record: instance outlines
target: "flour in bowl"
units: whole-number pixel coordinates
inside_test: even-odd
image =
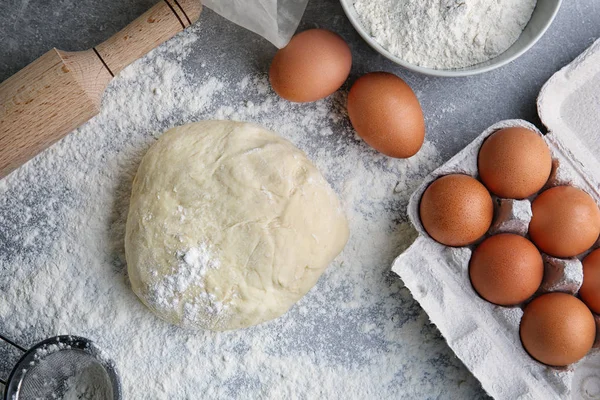
[[[449,69],[467,67],[492,59],[509,48],[518,38],[530,19],[536,4],[536,0],[354,0],[354,6],[366,31],[383,47],[394,55],[407,62],[424,67],[439,69]]]

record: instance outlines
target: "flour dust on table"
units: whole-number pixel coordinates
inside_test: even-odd
[[[389,159],[370,149],[353,134],[346,117],[344,92],[313,104],[299,105],[280,100],[270,89],[267,75],[257,71],[235,80],[222,76],[216,60],[205,60],[206,78],[192,80],[181,66],[193,46],[202,46],[204,34],[202,25],[191,28],[123,71],[108,88],[100,115],[0,182],[0,239],[4,251],[0,255],[0,323],[3,333],[27,346],[47,337],[67,333],[91,338],[113,358],[121,375],[126,399],[162,399],[217,398],[299,399],[400,398],[409,391],[412,397],[449,395],[458,398],[473,398],[478,386],[430,324],[427,317],[400,282],[389,277],[390,262],[417,236],[405,219],[408,196],[425,176],[442,162],[429,141],[416,156],[408,160]],[[124,230],[133,177],[143,154],[167,128],[206,119],[231,119],[256,122],[282,135],[306,153],[338,193],[352,233],[345,249],[319,280],[315,288],[280,318],[255,327],[233,332],[188,331],[159,320],[138,300],[128,283],[124,252]]]
[[[419,66],[440,69],[451,69],[471,66],[491,59],[507,50],[518,38],[531,17],[537,0],[354,0],[353,4],[365,28],[378,43],[394,55],[405,61]]]

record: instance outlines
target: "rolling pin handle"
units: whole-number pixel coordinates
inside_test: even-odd
[[[202,6],[199,0],[163,0],[107,40],[94,48],[95,52],[110,73],[114,76],[132,62],[142,57],[149,52],[198,20],[201,12]]]

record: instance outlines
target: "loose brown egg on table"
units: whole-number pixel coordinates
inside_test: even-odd
[[[410,87],[400,78],[390,73],[382,72],[373,72],[365,75],[358,79],[352,86],[348,96],[348,114],[351,122],[358,135],[369,145],[380,152],[388,156],[398,158],[408,158],[416,154],[423,145],[425,133],[425,126],[423,114],[419,101]]]
[[[576,362],[583,358],[591,349],[594,343],[596,335],[596,327],[593,315],[583,302],[571,295],[564,293],[549,293],[536,298],[525,307],[520,326],[520,336],[525,350],[534,358],[542,363],[552,366],[565,366]]]
[[[491,225],[494,211],[492,198],[486,188],[478,181],[472,177],[460,174],[452,174],[437,179],[425,190],[420,203],[420,218],[424,228],[433,239],[445,245],[452,246],[464,246],[475,242],[485,234]]]
[[[496,195],[503,198],[522,199],[530,196],[541,190],[549,178],[552,167],[552,160],[550,151],[547,145],[540,135],[528,129],[520,127],[500,129],[487,138],[481,147],[478,157],[478,167],[481,180],[490,191]]]
[[[300,33],[294,36],[286,47],[277,52],[272,62],[269,73],[271,85],[277,94],[283,98],[295,102],[312,102],[329,96],[341,87],[349,75],[352,62],[352,57],[350,49],[346,42],[338,34],[322,29],[312,29]]]
[[[510,306],[520,304],[532,296],[537,290],[542,282],[544,271],[542,256],[536,247],[527,239],[521,236],[513,234],[499,234],[485,239],[474,251],[469,264],[469,273],[472,284],[476,292],[486,300],[497,305]]]
[[[583,259],[583,283],[579,292],[580,297],[589,308],[596,314],[600,314],[600,249],[596,249]]]
[[[529,226],[529,234],[532,240],[541,251],[555,257],[566,258],[575,256],[589,249],[596,241],[600,233],[600,210],[591,196],[579,189],[569,186],[558,186],[545,191],[538,196],[532,203],[533,216]]]

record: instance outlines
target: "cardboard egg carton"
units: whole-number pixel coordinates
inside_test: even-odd
[[[595,348],[579,363],[562,368],[549,367],[536,361],[527,354],[520,341],[519,326],[525,304],[515,307],[501,307],[485,301],[474,291],[469,278],[468,265],[473,250],[478,243],[467,247],[455,248],[444,246],[431,238],[420,223],[419,204],[424,191],[436,179],[447,174],[462,173],[478,178],[477,156],[484,139],[500,129],[511,127],[525,127],[543,136],[552,153],[553,169],[545,188],[568,184],[584,190],[600,204],[600,83],[600,41],[598,41],[572,63],[555,74],[544,86],[538,98],[538,113],[549,132],[544,136],[534,125],[522,120],[506,120],[493,125],[453,158],[429,175],[411,197],[408,210],[409,216],[419,235],[414,244],[395,260],[392,270],[399,275],[443,335],[454,352],[480,381],[487,392],[497,399],[600,399],[600,333]],[[586,254],[570,259],[559,259],[543,254],[545,267],[544,280],[536,295],[548,292],[561,291],[577,295],[583,276],[581,260]],[[509,232],[525,236],[532,214],[530,205],[536,194],[527,200],[516,200],[493,198],[495,205],[495,219],[487,235]],[[600,316],[595,315],[597,325],[600,332]]]

